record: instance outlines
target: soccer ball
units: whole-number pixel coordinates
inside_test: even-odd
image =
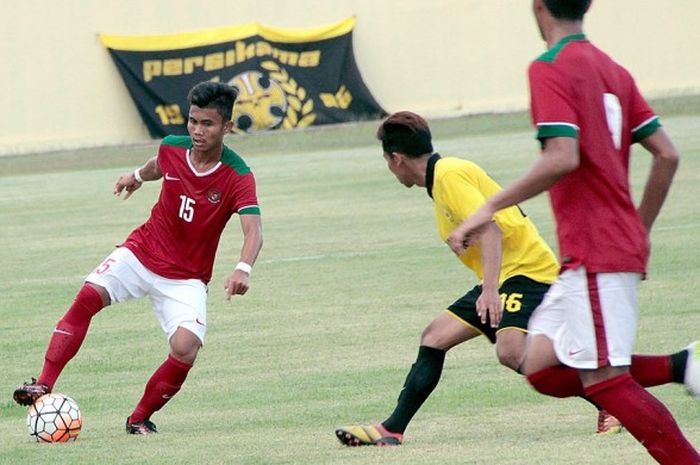
[[[76,402],[71,398],[62,394],[50,393],[39,398],[28,408],[27,419],[28,434],[38,442],[65,442],[77,439],[82,427],[82,415]]]

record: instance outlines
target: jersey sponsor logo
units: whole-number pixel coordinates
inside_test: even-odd
[[[180,178],[169,175],[170,174],[166,172],[165,176],[165,180],[170,181],[180,181]]]
[[[207,199],[208,199],[210,203],[215,204],[219,203],[221,199],[222,194],[220,190],[215,189],[211,189],[207,194]]]
[[[206,328],[206,324],[199,320],[201,319],[197,318],[196,317],[195,322],[198,324],[202,326],[205,326]]]

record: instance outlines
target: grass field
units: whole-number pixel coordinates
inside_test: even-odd
[[[84,276],[137,225],[144,221],[159,191],[159,183],[148,184],[127,202],[112,197],[112,184],[119,174],[138,165],[155,152],[155,144],[0,158],[0,463],[29,465],[50,463],[151,464],[648,464],[653,462],[628,433],[610,437],[594,438],[595,411],[582,400],[557,400],[538,395],[519,377],[498,364],[487,340],[474,340],[448,353],[442,382],[409,427],[403,447],[347,449],[338,444],[332,430],[344,424],[382,420],[389,414],[416,351],[421,330],[440,311],[476,282],[472,274],[462,267],[435,233],[431,201],[422,188],[404,189],[387,170],[373,135],[375,122],[328,129],[229,139],[256,173],[265,229],[265,245],[253,273],[250,293],[227,304],[223,296],[222,281],[237,259],[241,236],[235,217],[222,239],[210,291],[208,336],[196,365],[178,396],[153,417],[161,433],[151,437],[126,436],[122,424],[141,395],[145,381],[166,356],[167,344],[146,299],[106,308],[95,318],[83,348],[65,370],[55,389],[77,399],[85,417],[83,433],[76,443],[54,446],[31,443],[26,433],[24,409],[12,404],[11,392],[19,383],[39,373],[50,331],[72,300]],[[648,281],[642,286],[639,351],[664,353],[677,350],[700,336],[700,311],[696,286],[700,279],[700,209],[700,115],[670,106],[663,119],[684,157],[671,195],[653,233],[653,254]],[[443,154],[469,158],[484,166],[497,181],[509,183],[533,161],[537,148],[524,114],[433,121],[436,149]],[[669,407],[692,442],[700,447],[700,405],[676,385],[652,389]],[[522,205],[553,245],[553,225],[546,198],[540,197]],[[634,195],[640,195],[650,157],[639,151],[633,161]]]

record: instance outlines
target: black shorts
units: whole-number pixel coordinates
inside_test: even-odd
[[[526,332],[529,319],[535,309],[541,302],[550,285],[535,281],[524,276],[515,276],[506,280],[499,289],[501,299],[503,303],[503,316],[497,328],[490,327],[488,320],[485,324],[481,322],[476,310],[476,302],[482,291],[482,285],[476,286],[466,294],[447,308],[455,316],[487,337],[494,344],[496,340],[496,332],[506,328],[516,328]]]

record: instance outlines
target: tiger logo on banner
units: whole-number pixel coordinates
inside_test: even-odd
[[[187,134],[187,92],[196,83],[206,80],[228,83],[239,91],[232,119],[237,133],[253,133],[272,130],[301,128],[316,125],[382,118],[386,113],[377,103],[363,82],[352,52],[352,32],[356,18],[349,18],[337,23],[317,28],[296,30],[280,29],[254,24],[164,36],[148,36],[140,37],[100,35],[100,39],[111,55],[152,137]]]
[[[254,132],[280,128],[303,128],[312,124],[317,117],[313,112],[313,101],[303,87],[299,86],[296,82],[286,71],[273,61],[262,62],[261,67],[268,71],[267,75],[257,71],[247,71],[236,76],[227,83],[238,90],[238,97],[234,109],[233,119],[237,132]]]
[[[280,84],[273,79],[257,71],[246,71],[236,76],[227,83],[238,90],[238,97],[235,105],[232,119],[238,131],[251,132],[272,129],[280,126],[286,115],[288,105],[286,95]]]

